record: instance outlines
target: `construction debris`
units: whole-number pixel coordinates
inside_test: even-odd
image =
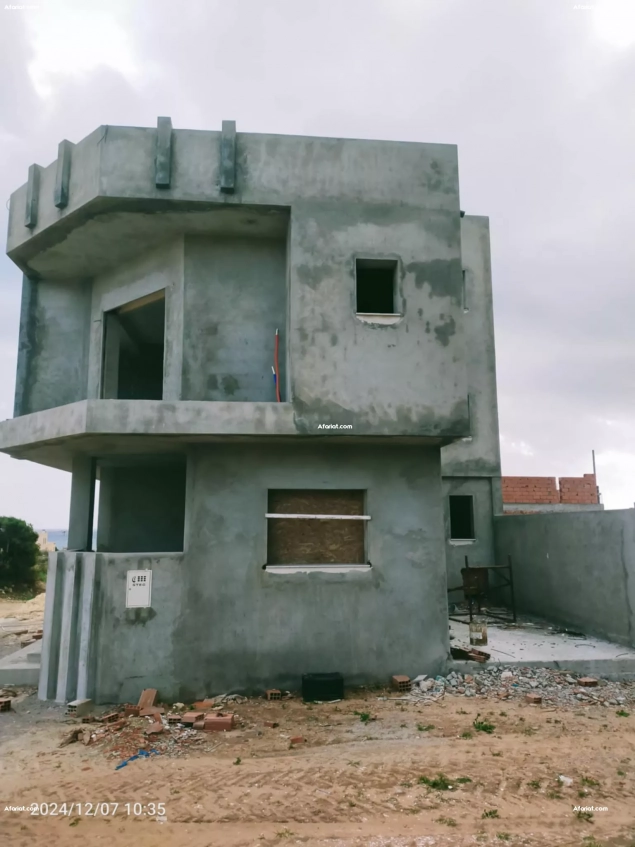
[[[7,697],[3,697],[0,701],[0,712],[11,712],[11,698]]]

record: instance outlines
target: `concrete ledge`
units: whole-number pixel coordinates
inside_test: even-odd
[[[0,422],[0,451],[10,452],[15,448],[33,446],[65,438],[92,435],[155,435],[172,436],[195,435],[246,435],[253,436],[276,435],[297,435],[292,404],[287,403],[182,401],[176,402],[144,400],[86,400]]]
[[[39,658],[41,654],[42,642],[38,641],[11,654],[0,661],[0,685],[38,685],[40,670]]]

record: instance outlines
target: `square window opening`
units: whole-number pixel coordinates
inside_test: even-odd
[[[475,540],[474,522],[473,495],[449,495],[450,522],[450,538],[453,540]]]
[[[395,296],[397,264],[397,260],[356,259],[356,313],[361,314],[384,314],[395,315]]]
[[[102,395],[103,399],[143,399],[160,400],[163,396],[164,363],[165,349],[165,291],[160,291],[132,302],[104,314],[104,345]]]
[[[268,495],[267,528],[267,565],[363,565],[367,564],[366,549],[366,528],[369,517],[364,514],[365,492],[361,490],[269,490]]]
[[[110,460],[103,459],[99,463],[100,488],[99,495],[99,511],[97,525],[97,549],[104,552],[125,553],[184,552],[186,485],[186,462],[184,458],[175,456],[153,457],[130,456],[125,458],[116,457]]]

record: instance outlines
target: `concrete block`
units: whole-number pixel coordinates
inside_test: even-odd
[[[220,157],[220,190],[224,193],[234,193],[236,185],[236,121],[222,121],[222,127]]]
[[[25,227],[32,229],[37,225],[39,198],[40,176],[41,171],[40,166],[36,164],[32,164],[29,168],[28,177],[25,214]]]
[[[68,205],[72,149],[74,146],[69,140],[62,140],[58,147],[58,155],[56,171],[56,178],[54,192],[54,205],[58,208],[64,208]]]
[[[157,136],[155,162],[155,184],[157,188],[167,189],[171,187],[172,136],[173,137],[171,117],[157,117]]]
[[[72,701],[67,704],[66,715],[74,717],[81,717],[91,712],[93,708],[93,701],[87,698],[85,699],[79,699]]]

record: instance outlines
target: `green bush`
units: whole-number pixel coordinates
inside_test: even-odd
[[[34,587],[38,577],[36,568],[40,562],[40,553],[37,543],[38,536],[31,525],[20,519],[0,516],[0,586],[12,588],[29,588]]]

